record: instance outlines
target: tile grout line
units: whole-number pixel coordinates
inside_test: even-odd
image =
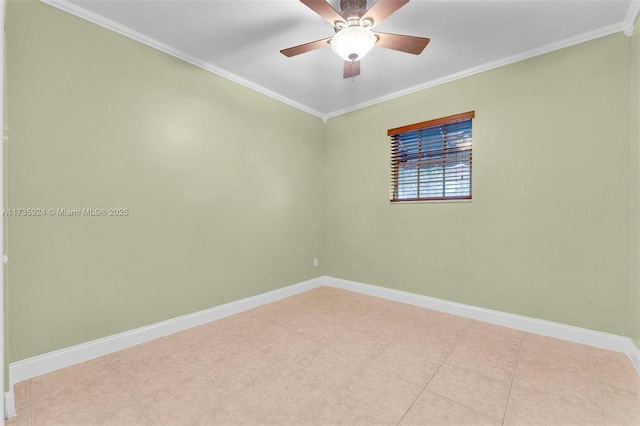
[[[456,364],[455,367],[458,369],[464,370],[468,372],[496,382],[509,386],[511,386],[511,385],[513,378],[510,382],[497,379],[491,376],[489,376],[484,373],[479,372],[468,367]]]
[[[27,378],[26,382],[27,396],[27,403],[22,406],[16,406],[16,408],[22,408],[27,410],[27,425],[32,426],[34,423],[32,417],[30,389],[30,384],[31,380]],[[10,421],[18,417],[14,417],[10,419],[2,419],[3,423],[1,424],[6,424]],[[15,383],[13,388],[13,392],[15,396]]]
[[[393,344],[394,338],[396,336],[390,336],[389,342],[382,346],[382,349],[375,355],[368,360],[360,367],[344,380],[332,388],[336,389],[339,388],[353,378],[361,371],[364,369]],[[295,335],[312,341],[320,346],[309,353],[312,353],[321,348],[328,348],[329,344],[338,339],[340,334],[340,331],[335,333],[327,339],[323,339],[323,342],[319,342],[309,339],[305,336],[280,325],[268,319],[267,321],[281,328],[286,331]],[[345,307],[342,309],[337,309],[331,312],[331,315],[345,311],[351,311],[350,307]],[[345,400],[341,395],[337,394],[337,397],[342,400]],[[274,374],[277,374],[287,368],[285,367]],[[296,358],[296,361],[302,358],[302,355]],[[249,388],[255,386],[255,383],[248,387]],[[353,331],[359,333],[358,329]],[[356,359],[346,356],[351,359]]]
[[[335,389],[339,388],[350,380],[372,362],[394,342],[392,337],[389,342],[385,345],[382,348],[376,355],[372,357],[344,380],[331,388]],[[309,339],[320,346],[314,350],[310,352],[310,354],[319,349],[328,348],[330,343],[338,339],[340,332],[338,331],[326,339],[321,342],[319,342]],[[280,326],[288,332],[295,334],[297,336],[308,339],[307,337],[294,331],[290,330],[285,327]],[[332,314],[340,313],[344,310],[338,309],[330,313]],[[337,397],[342,400],[345,400],[341,395],[337,394]],[[354,360],[356,359],[349,356],[342,355],[350,359]],[[299,356],[296,360],[300,359],[304,356]],[[350,310],[347,306],[346,311]],[[271,320],[267,320],[274,324]],[[279,371],[285,370],[283,369]]]
[[[393,344],[394,338],[396,336],[392,336],[387,344],[383,345],[382,349],[374,356],[364,363],[363,365],[350,375],[342,382],[335,386],[335,388],[339,388],[350,380],[372,362]],[[321,347],[328,348],[329,344],[338,339],[340,332],[337,332],[329,338],[323,343],[321,343]],[[343,355],[343,356],[353,360],[356,358],[347,355]],[[338,395],[338,398],[343,399],[340,395]],[[346,311],[349,311],[348,307]],[[354,332],[359,332],[358,330]]]
[[[344,381],[335,386],[336,389],[344,385],[370,364],[392,345],[396,336],[395,337],[395,332],[390,338],[389,342],[385,345],[382,348],[378,353],[367,361],[352,374],[347,377]],[[338,332],[329,339],[327,343],[330,343],[337,339],[339,332]],[[408,383],[414,384],[396,376],[391,374],[399,379]],[[345,399],[340,395],[336,395],[342,400]],[[355,360],[354,358],[347,356],[349,358]],[[327,347],[327,344],[324,345]]]
[[[585,350],[587,353],[591,369],[592,374],[595,381],[599,399],[602,412],[604,417],[605,423],[607,425],[609,424],[608,417],[605,410],[604,409],[604,405],[601,393],[599,381],[598,381],[597,377],[591,356],[590,351],[588,347],[585,347]]]
[[[472,320],[467,326],[464,332],[460,336],[456,342],[443,359],[441,363],[433,374],[426,383],[408,408],[400,419],[396,424],[396,426],[399,425],[413,407],[418,399],[421,397],[426,390],[427,387],[432,380],[437,374],[448,358],[458,345],[464,336],[468,331],[472,325],[476,320]]]
[[[148,425],[152,424],[145,413],[140,406],[136,398],[129,388],[124,380],[121,375],[115,364],[108,354],[106,357],[116,373],[126,391],[130,395],[136,406],[140,411],[145,419]]]
[[[382,350],[366,362],[352,374],[339,384],[335,386],[335,388],[339,388],[345,384],[354,377],[374,360],[388,348],[392,343],[392,341],[391,341],[385,345]],[[340,394],[336,395],[341,399],[345,400],[344,399]],[[354,359],[355,361],[355,358],[351,358],[349,359]]]
[[[280,329],[284,332],[306,339],[320,346],[308,353],[299,355],[292,360],[292,365],[299,360],[321,348],[326,347],[330,343],[338,338],[340,333],[338,332],[335,333],[327,339],[323,339],[323,342],[319,342],[309,338],[301,334],[267,318],[266,321],[272,325]],[[261,380],[257,380],[242,390],[234,392],[228,397],[226,402],[237,395],[244,393],[249,389],[256,387],[259,383],[271,381],[275,375],[280,373],[288,368],[286,365],[271,374],[272,377],[266,377]],[[391,340],[380,352],[369,360],[361,367],[337,386],[338,387],[347,382],[360,371],[364,368],[382,353],[392,342]],[[204,370],[207,370],[193,355],[187,352],[186,355],[190,358]],[[243,344],[249,344],[236,336],[232,335],[232,338]],[[205,374],[214,381],[215,379],[205,371]],[[337,310],[331,313],[334,314],[340,310]],[[342,398],[338,394],[338,398]]]
[[[271,382],[276,376],[292,366],[305,356],[306,356],[318,349],[318,347],[309,352],[298,355],[290,360],[290,365],[284,365],[279,369],[271,372],[268,376],[257,378],[247,386],[237,391],[230,391],[228,395],[223,398],[216,408],[218,408],[228,403],[234,399],[244,394],[251,389],[256,387],[261,384]],[[197,365],[205,376],[214,382],[218,379],[211,375],[208,368],[197,357],[188,351],[183,351],[183,355]],[[289,333],[305,339],[315,344],[319,343],[298,334],[272,321],[267,318],[267,322],[276,327],[283,330],[284,333]],[[245,348],[254,344],[252,342],[248,342],[241,338],[229,333],[228,339],[233,340],[245,347]],[[200,418],[207,414],[205,411]]]
[[[448,357],[462,339],[465,331],[445,358],[440,366],[429,380],[418,396],[418,397],[423,394],[425,390],[433,393],[452,402],[493,421],[497,421],[497,420],[473,408],[451,399],[434,391],[428,390],[426,388],[430,382],[440,369],[440,368],[446,361]],[[500,383],[507,385],[507,383],[465,367],[456,365],[456,367]],[[521,345],[523,341],[524,333],[521,336],[517,359],[518,359],[520,353]],[[405,416],[414,404],[418,398],[416,398],[410,408],[405,412]],[[473,320],[467,328],[470,328],[473,323],[479,321]],[[513,383],[514,377],[513,375],[512,378],[511,383]],[[514,366],[514,376],[515,374],[515,365]],[[506,415],[506,408],[505,406],[505,417]],[[504,422],[504,415],[503,420],[502,425]],[[507,400],[507,407],[508,405],[508,399]],[[517,360],[516,361],[517,366]]]
[[[440,394],[436,391],[427,388],[448,360],[448,359],[462,342],[464,347],[468,340],[476,337],[472,329],[475,324],[484,324],[484,321],[470,320],[461,327],[456,328],[442,336],[448,336],[455,337],[455,334],[459,336],[452,344],[451,348],[443,354],[441,360],[434,372],[428,379],[404,413],[400,418],[396,425],[402,423],[407,414],[415,408],[418,400],[427,392],[434,396],[436,395],[450,402],[466,409],[494,422],[499,422],[499,421],[468,406],[464,403],[459,402]],[[274,326],[276,330],[313,342],[315,349],[295,352],[286,358],[286,363],[279,363],[280,367],[267,376],[263,376],[259,375],[260,379],[243,389],[229,394],[229,398],[233,395],[241,395],[254,387],[259,383],[267,383],[272,382],[275,376],[288,369],[291,369],[300,359],[313,353],[317,350],[323,348],[328,348],[328,343],[333,342],[339,337],[341,333],[337,332],[329,336],[321,341],[317,341],[306,336],[302,333],[299,334],[295,329],[290,329],[285,326],[272,321],[268,314],[265,319]],[[343,324],[350,330],[359,334],[362,333],[363,336],[367,336],[371,339],[376,340],[375,336],[383,337],[378,341],[381,343],[379,351],[371,356],[368,360],[365,358],[364,363],[338,385],[332,388],[340,387],[351,380],[357,375],[381,357],[385,352],[394,346],[397,342],[401,342],[403,328],[393,327],[386,329],[384,333],[375,327],[370,331],[368,326],[366,329],[361,328],[363,323],[358,322],[353,330],[351,330],[352,324]],[[452,367],[474,373],[479,375],[501,383],[505,386],[510,386],[504,413],[502,417],[502,423],[504,426],[510,404],[510,398],[514,387],[520,357],[524,355],[523,363],[526,361],[527,351],[522,355],[524,340],[528,333],[522,332],[519,341],[519,349],[518,349],[511,380],[497,380],[492,377],[487,376],[483,373],[479,373],[473,370],[472,367],[463,367],[456,364],[457,357],[451,358],[455,361],[451,361],[448,369]],[[201,352],[192,352],[183,348],[178,352],[182,352],[182,359],[191,361],[200,368],[201,372],[207,377],[213,379],[216,370],[207,368],[198,361],[205,360],[204,355],[197,356]],[[147,415],[141,408],[136,397],[133,394],[127,385],[116,366],[115,362],[111,356],[107,355],[108,362],[116,373],[124,389],[131,397],[148,425],[152,424]],[[589,346],[581,345],[583,350],[587,351],[588,358],[590,362],[591,371],[595,381],[601,406],[606,425],[610,424],[603,402],[603,398],[604,392],[601,392],[601,387],[595,371],[595,364],[590,353]],[[27,397],[28,419],[25,423],[31,426],[36,424],[32,411],[31,388],[30,390],[31,379],[28,379],[26,384],[27,388],[26,391]],[[230,333],[229,338],[247,345],[251,345],[256,342],[263,342],[259,340],[254,341],[250,339],[245,340]],[[550,349],[556,346],[542,342],[533,341],[528,339],[528,344],[540,345],[541,349]],[[352,307],[344,307],[326,315],[334,315],[340,312],[352,312]],[[359,313],[368,317],[378,315],[377,313],[366,310]],[[419,324],[415,318],[408,317],[403,319],[409,324]],[[423,351],[422,348],[427,348],[427,345],[415,350],[419,353],[433,353],[433,349]],[[389,371],[395,377],[406,382],[411,383],[413,382],[403,379],[401,376]],[[96,417],[97,420],[108,419],[109,414],[106,413],[102,416]],[[416,342],[424,344],[429,342],[421,342],[422,338],[417,337]],[[438,327],[438,324],[431,322],[428,327]],[[493,332],[491,336],[500,337],[501,335]],[[514,342],[509,342],[509,344],[512,348]],[[594,354],[598,361],[597,354],[594,349]],[[277,345],[277,347],[282,347],[282,342]],[[312,320],[317,317],[310,316],[309,318]],[[415,388],[420,389],[419,383]],[[387,312],[393,314],[392,309]],[[290,418],[289,420],[294,419],[297,415]],[[168,335],[165,339],[171,339]],[[607,385],[603,381],[603,387]],[[465,337],[468,333],[470,338]],[[212,335],[210,340],[214,340]],[[278,355],[281,351],[277,350]],[[429,308],[420,308],[424,310]],[[366,349],[367,344],[364,341]],[[142,396],[140,400],[145,399]],[[348,350],[348,346],[344,347]],[[150,412],[150,416],[154,413]],[[486,369],[485,373],[489,372]],[[305,403],[305,406],[310,405]],[[305,343],[304,347],[307,347]],[[282,358],[278,356],[278,359]],[[213,405],[209,407],[215,407]],[[390,424],[394,424],[392,421]],[[268,339],[271,340],[270,336]],[[439,350],[438,352],[442,354]],[[340,399],[345,399],[341,397]]]
[[[520,356],[522,349],[522,345],[524,341],[524,337],[525,333],[523,331],[520,341],[520,343],[518,351],[518,355],[517,355],[513,373],[510,387],[504,414],[503,416],[502,423],[504,425],[509,407],[509,404],[513,387],[513,383],[515,382],[516,372],[517,374],[517,368]]]
[[[230,391],[228,395],[222,399],[222,400],[216,408],[216,409],[228,403],[233,399],[245,393],[249,390],[257,385],[261,380],[256,380],[247,386],[239,390],[235,391]],[[203,374],[215,383],[217,379],[209,373],[209,369],[193,355],[190,351],[187,350],[182,352],[184,356],[192,361],[202,370]],[[231,340],[234,340],[243,345],[245,345],[244,341],[236,336],[231,334],[227,337]],[[206,415],[207,415],[207,411],[197,418],[200,419]],[[280,370],[277,372],[271,375],[277,374]],[[209,412],[212,410],[208,410]]]
[[[430,392],[437,395],[465,408],[478,414],[492,421],[499,422],[494,418],[488,415],[479,411],[460,402],[454,400],[446,396],[440,394],[432,390],[427,390]],[[483,377],[496,382],[507,385],[507,383],[484,374],[466,367],[458,365],[455,365],[455,368],[461,369],[466,371]],[[523,335],[520,340],[522,341]],[[474,320],[473,322],[479,322]],[[512,383],[513,381],[513,375],[512,377]],[[478,321],[481,323],[483,321]],[[506,414],[506,407],[505,412]],[[504,422],[504,415],[503,420]],[[500,423],[503,424],[503,422]]]
[[[502,424],[494,418],[487,415],[472,408],[462,404],[445,396],[438,394],[438,393],[431,390],[428,390],[424,389],[428,392],[434,393],[433,394],[448,400],[455,404],[467,409],[485,418],[497,423]]]
[[[26,390],[26,403],[22,405],[16,405],[17,409],[21,408],[22,413],[21,418],[26,420],[27,425],[31,426],[35,424],[32,418],[31,396],[30,393],[30,385],[31,379],[27,379],[18,383],[25,382]],[[1,425],[12,425],[18,421],[17,412],[16,415],[9,419],[2,419]],[[17,383],[13,385],[13,392],[16,396],[15,387]]]
[[[31,388],[30,390],[31,384],[31,379],[27,380],[27,398],[28,402],[29,418],[29,424],[30,426],[34,426],[33,413],[32,414]]]

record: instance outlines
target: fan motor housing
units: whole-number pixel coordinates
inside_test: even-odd
[[[367,0],[341,0],[340,7],[342,11],[340,14],[345,20],[349,26],[354,26],[359,25],[359,21],[362,16],[366,13]]]
[[[367,1],[365,0],[341,0],[340,5],[342,11],[346,11],[352,9],[366,9],[366,5]]]

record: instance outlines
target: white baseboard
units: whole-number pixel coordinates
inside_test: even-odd
[[[5,410],[5,419],[15,415],[15,403],[12,385],[21,381],[114,352],[238,313],[325,285],[448,313],[507,327],[624,353],[628,355],[640,374],[640,350],[630,338],[503,312],[486,309],[416,294],[327,276],[323,276],[286,287],[147,326],[15,362],[9,363],[9,376],[10,390],[4,394]]]
[[[638,372],[640,373],[640,349],[635,343],[632,339],[629,339],[627,355],[628,355],[635,367]]]
[[[640,351],[631,338],[538,319],[477,307],[397,290],[331,277],[323,277],[326,285],[378,297],[452,314],[528,332],[624,353],[630,358],[636,369],[640,375]]]
[[[5,419],[8,419],[16,415],[14,393],[12,389],[11,391],[5,392],[4,395],[4,399]]]
[[[127,348],[161,337],[194,327],[294,295],[323,285],[325,279],[321,277],[309,280],[271,291],[190,314],[81,344],[10,363],[9,368],[9,381],[10,391],[5,393],[5,418],[9,418],[15,415],[15,407],[13,395],[13,385],[21,381]]]

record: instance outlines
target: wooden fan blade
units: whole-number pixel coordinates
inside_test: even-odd
[[[344,18],[328,3],[324,0],[299,0],[304,4],[315,12],[328,22],[335,28],[336,22],[345,22]]]
[[[388,17],[400,8],[409,2],[409,0],[378,0],[363,16],[361,19],[367,19],[371,20],[374,26],[379,24]]]
[[[424,49],[431,40],[428,38],[418,37],[385,33],[375,33],[378,38],[377,46],[389,49],[400,51],[417,55],[421,54]]]
[[[360,74],[360,61],[351,62],[349,61],[345,61],[344,64],[344,68],[343,75],[344,79],[354,77]]]
[[[284,55],[288,57],[294,56],[314,50],[327,46],[328,46],[331,38],[327,38],[311,42],[293,47],[281,50],[280,52]]]

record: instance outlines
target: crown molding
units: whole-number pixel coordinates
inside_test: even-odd
[[[628,36],[633,35],[634,24],[640,12],[640,0],[632,0],[624,21],[619,23],[588,32],[540,47],[526,51],[446,76],[345,108],[326,113],[323,113],[264,87],[202,60],[120,24],[89,11],[67,0],[38,0],[43,3],[115,32],[208,71],[319,118],[326,124],[328,119],[391,100],[397,98],[479,73],[538,56],[616,33],[621,32]]]
[[[442,78],[433,80],[399,91],[340,110],[337,110],[327,114],[327,118],[331,118],[381,103],[410,94],[476,74],[528,59],[539,56],[559,50],[609,35],[625,30],[626,26],[626,22],[605,27],[533,49],[474,67],[446,76]]]
[[[227,71],[184,52],[138,32],[128,27],[89,11],[66,0],[38,0],[43,3],[105,28],[150,47],[177,58],[248,88],[317,117],[323,119],[325,115],[314,109],[290,99],[262,86]]]
[[[635,23],[637,19],[640,12],[640,0],[632,0],[629,6],[629,8],[623,24],[624,28],[623,30],[625,35],[629,36],[633,36]]]

